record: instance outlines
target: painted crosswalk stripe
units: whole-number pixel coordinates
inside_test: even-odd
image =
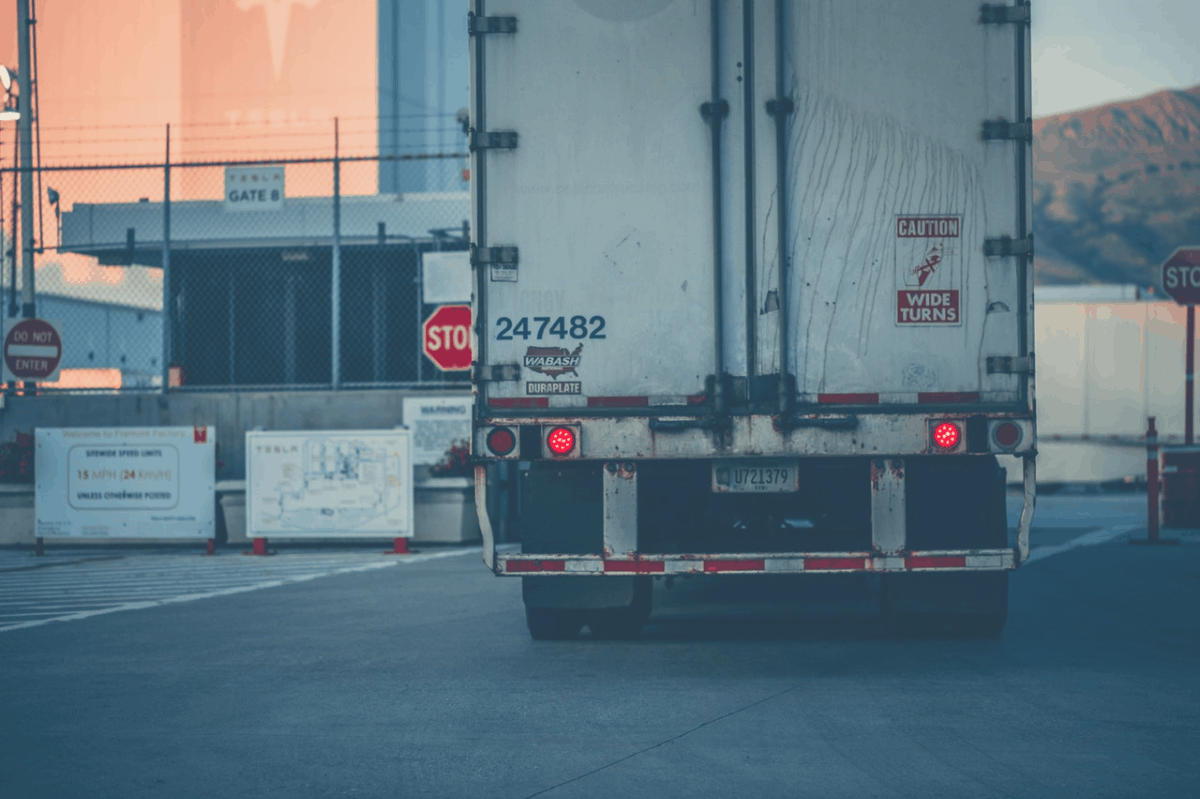
[[[475,546],[396,557],[361,551],[338,553],[292,553],[267,559],[232,557],[205,558],[176,552],[97,557],[56,563],[38,564],[0,570],[0,633],[34,627],[54,622],[79,620],[126,610],[136,610],[297,584],[329,576],[364,572],[479,552]]]

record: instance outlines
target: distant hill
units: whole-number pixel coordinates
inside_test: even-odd
[[[1034,217],[1036,282],[1040,284],[1121,283],[1157,286],[1160,264],[1178,245],[1200,244],[1200,89],[1199,85],[1184,90],[1159,92],[1146,97],[1034,121]]]

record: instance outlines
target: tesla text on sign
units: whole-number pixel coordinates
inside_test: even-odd
[[[447,305],[439,308],[426,320],[423,326],[423,351],[442,371],[456,371],[470,368],[472,360],[472,351],[470,338],[471,312],[470,305]]]

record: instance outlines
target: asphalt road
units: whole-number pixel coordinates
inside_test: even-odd
[[[28,553],[2,553],[0,570],[0,663],[0,794],[7,797],[429,796],[433,797],[918,796],[1199,796],[1200,783],[1200,535],[1188,532],[1178,547],[1128,546],[1140,518],[1137,497],[1043,497],[1033,545],[1042,555],[1012,575],[1009,626],[1001,640],[893,640],[878,621],[871,580],[772,587],[726,575],[655,585],[656,613],[639,641],[533,642],[524,631],[519,580],[491,577],[473,553],[397,562],[373,549],[332,553],[312,550],[280,555],[269,576],[245,570],[267,568],[226,552],[214,560],[177,552],[59,553],[36,570]],[[214,564],[208,592],[187,581]]]

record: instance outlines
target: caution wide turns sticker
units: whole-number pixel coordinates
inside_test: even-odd
[[[897,215],[896,220],[896,251],[897,325],[943,325],[956,326],[962,324],[961,294],[962,264],[960,243],[962,223],[962,215]]]

